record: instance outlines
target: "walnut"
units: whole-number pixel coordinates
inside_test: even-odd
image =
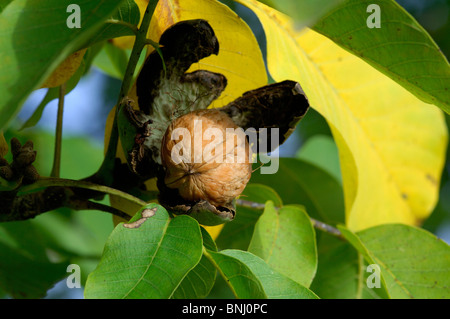
[[[252,170],[251,151],[244,131],[240,128],[222,111],[210,109],[191,112],[176,119],[169,125],[162,140],[161,155],[162,163],[166,170],[164,181],[167,187],[178,190],[181,197],[189,201],[205,200],[218,207],[228,204],[241,194],[250,178]]]

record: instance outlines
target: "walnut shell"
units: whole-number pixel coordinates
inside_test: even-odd
[[[216,206],[222,206],[229,203],[242,193],[251,176],[252,169],[251,152],[244,131],[233,123],[229,116],[218,110],[208,109],[191,112],[176,119],[168,126],[162,141],[161,154],[162,164],[166,168],[165,183],[169,188],[178,189],[180,196],[186,200],[191,201],[205,200]]]

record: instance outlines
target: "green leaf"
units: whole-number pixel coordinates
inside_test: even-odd
[[[0,16],[0,45],[2,52],[0,67],[0,94],[2,98],[0,104],[0,128],[5,127],[8,123],[18,112],[21,106],[31,91],[39,87],[58,65],[69,55],[81,47],[101,28],[103,22],[115,12],[122,0],[103,0],[94,2],[90,1],[80,4],[82,23],[81,28],[68,28],[66,22],[71,13],[66,12],[68,5],[73,4],[72,0],[51,0],[47,1],[33,0],[14,0],[2,12]]]
[[[358,56],[377,69],[397,82],[419,98],[428,103],[432,103],[438,106],[448,113],[450,112],[450,68],[447,60],[432,38],[418,22],[393,0],[381,0],[376,2],[380,9],[381,24],[379,28],[369,28],[366,21],[373,11],[367,12],[368,5],[375,3],[371,0],[347,0],[320,20],[313,29],[323,34],[348,51]]]
[[[428,217],[436,202],[448,138],[442,111],[423,102],[398,84],[356,56],[346,51],[326,37],[312,30],[297,33],[292,26],[292,19],[256,1],[236,0],[254,10],[263,25],[267,41],[267,65],[271,76],[278,81],[288,78],[299,82],[308,98],[309,102],[327,121],[339,150],[343,182],[346,213],[346,225],[353,230],[360,230],[376,225],[390,223],[418,224]],[[308,211],[314,218],[314,212],[307,206]],[[356,13],[347,19],[355,19]],[[341,19],[343,24],[349,20]],[[283,193],[279,191],[284,201]]]
[[[14,0],[0,0],[0,13],[4,10],[9,3],[13,1]]]
[[[40,298],[45,296],[47,290],[53,286],[57,282],[67,275],[66,271],[67,263],[58,264],[31,259],[19,253],[10,247],[0,244],[0,259],[3,261],[0,266],[0,288],[15,298]]]
[[[304,161],[316,166],[325,171],[333,177],[342,184],[342,178],[339,163],[339,158],[338,149],[332,137],[325,135],[315,135],[308,139],[296,154],[296,158]]]
[[[263,299],[268,298],[266,294],[261,283],[252,271],[242,262],[238,259],[219,252],[208,251],[204,253],[211,261],[214,264],[228,284],[236,298],[243,299]]]
[[[104,47],[104,49],[109,58],[109,60],[115,70],[119,76],[120,79],[124,77],[125,72],[128,62],[129,57],[125,50],[121,49],[116,46],[115,46],[110,43],[106,43]]]
[[[31,221],[24,221],[22,222],[16,222],[4,223],[0,225],[0,289],[7,293],[14,298],[40,298],[44,297],[48,289],[67,275],[67,262],[55,263],[51,262],[47,256],[47,247],[46,242],[39,230]]]
[[[309,218],[302,208],[291,206],[284,206],[279,209],[275,208],[272,202],[268,200],[263,214],[259,219],[255,227],[252,239],[249,246],[248,251],[262,258],[270,266],[281,274],[307,287],[309,287],[315,275],[317,266],[317,256],[315,234],[313,227]]]
[[[358,284],[358,253],[349,243],[335,238],[329,235],[322,234],[318,240],[318,266],[317,273],[311,285],[311,289],[317,293],[320,298],[329,299],[352,299],[357,296]]]
[[[133,30],[130,26],[138,26],[140,19],[140,13],[138,5],[136,4],[134,0],[124,0],[126,1],[121,1],[121,3],[116,11],[112,17],[105,22],[92,38],[90,38],[88,42],[83,45],[84,47],[89,46],[95,43],[114,38],[124,36],[130,36],[135,35]]]
[[[95,271],[90,274],[86,283],[85,298],[143,298],[147,299],[154,298],[170,298],[187,273],[197,265],[202,255],[202,239],[199,225],[195,220],[185,215],[179,216],[171,219],[164,208],[155,204],[149,204],[134,216],[130,223],[141,220],[143,210],[157,208],[154,216],[148,218],[137,228],[126,228],[122,222],[116,226],[108,240],[101,260]]]
[[[340,227],[343,234],[358,251],[365,256],[368,263],[379,265],[387,289],[391,298],[448,299],[450,295],[450,247],[444,242],[425,230],[410,226],[399,224],[386,224],[367,229],[354,234],[344,228]]]
[[[344,200],[342,188],[338,181],[325,171],[303,160],[288,158],[279,158],[279,168],[276,174],[261,174],[258,172],[253,173],[250,182],[268,185],[274,189],[281,197],[284,203],[289,204],[300,204],[304,206],[310,216],[329,223],[344,221]]]
[[[318,266],[317,273],[311,285],[311,289],[321,298],[328,299],[368,299],[389,298],[383,285],[379,288],[376,287],[370,288],[366,284],[368,276],[372,274],[367,271],[367,264],[362,257],[351,244],[328,234],[322,233],[318,241]]]
[[[237,205],[236,218],[232,221],[234,222],[226,223],[215,241],[220,249],[229,248],[247,250],[249,244],[252,236],[255,224],[262,213],[262,209],[254,209]],[[274,190],[267,186],[259,184],[248,184],[240,197],[240,199],[263,204],[270,199],[277,206],[282,206],[282,202],[278,194]]]
[[[269,299],[316,299],[318,298],[312,291],[287,277],[280,274],[274,270],[260,258],[248,252],[237,250],[223,250],[221,253],[238,259],[246,265],[260,281]]]
[[[260,2],[264,3],[292,17],[296,22],[296,27],[300,28],[306,25],[310,25],[314,23],[321,17],[335,7],[343,2],[345,0],[319,0],[309,1],[287,0],[261,0]]]
[[[217,271],[213,264],[209,261],[205,255],[202,255],[200,262],[187,274],[174,293],[172,298],[183,299],[200,299],[208,296],[215,282]],[[206,230],[201,226],[201,230],[203,241],[204,248],[214,251],[218,251],[214,241]]]
[[[80,212],[71,212],[67,209],[62,208],[55,211],[46,213],[38,216],[32,221],[41,236],[45,238],[46,247],[63,256],[71,257],[91,258],[98,255],[98,261],[101,256],[105,242],[113,229],[113,223],[110,215],[98,211]]]

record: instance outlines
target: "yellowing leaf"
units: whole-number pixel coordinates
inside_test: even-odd
[[[82,49],[72,54],[63,61],[58,67],[49,77],[42,86],[42,88],[50,88],[57,87],[63,84],[69,80],[79,67],[83,59],[85,53],[87,49]]]
[[[344,50],[327,38],[311,30],[301,33],[294,31],[292,21],[286,16],[254,0],[238,0],[253,10],[259,18],[266,33],[268,69],[275,81],[291,79],[300,83],[313,107],[325,118],[330,126],[339,149],[345,196],[347,226],[354,231],[385,223],[401,223],[416,225],[429,216],[437,201],[440,177],[443,166],[447,141],[447,132],[442,112],[437,108],[419,100],[399,85],[376,70],[360,59]]]
[[[216,240],[219,235],[225,224],[219,224],[221,225],[211,226],[203,226],[207,231],[210,235],[213,240]]]

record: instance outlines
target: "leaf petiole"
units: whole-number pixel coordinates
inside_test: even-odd
[[[66,85],[65,83],[60,86],[59,91],[59,99],[58,104],[57,119],[55,137],[55,145],[53,165],[52,170],[50,176],[53,177],[59,177],[60,175],[61,158],[62,140],[63,112],[64,114],[64,101],[66,90]]]
[[[119,95],[110,138],[104,160],[98,171],[95,175],[106,182],[103,183],[109,185],[113,182],[110,177],[113,169],[117,150],[117,146],[119,137],[117,125],[117,114],[119,110],[120,103],[127,94],[131,87],[131,83],[134,77],[136,67],[143,49],[147,43],[146,35],[147,35],[150,22],[157,4],[159,0],[151,0],[148,4],[140,26],[137,31],[135,40],[122,83]]]

